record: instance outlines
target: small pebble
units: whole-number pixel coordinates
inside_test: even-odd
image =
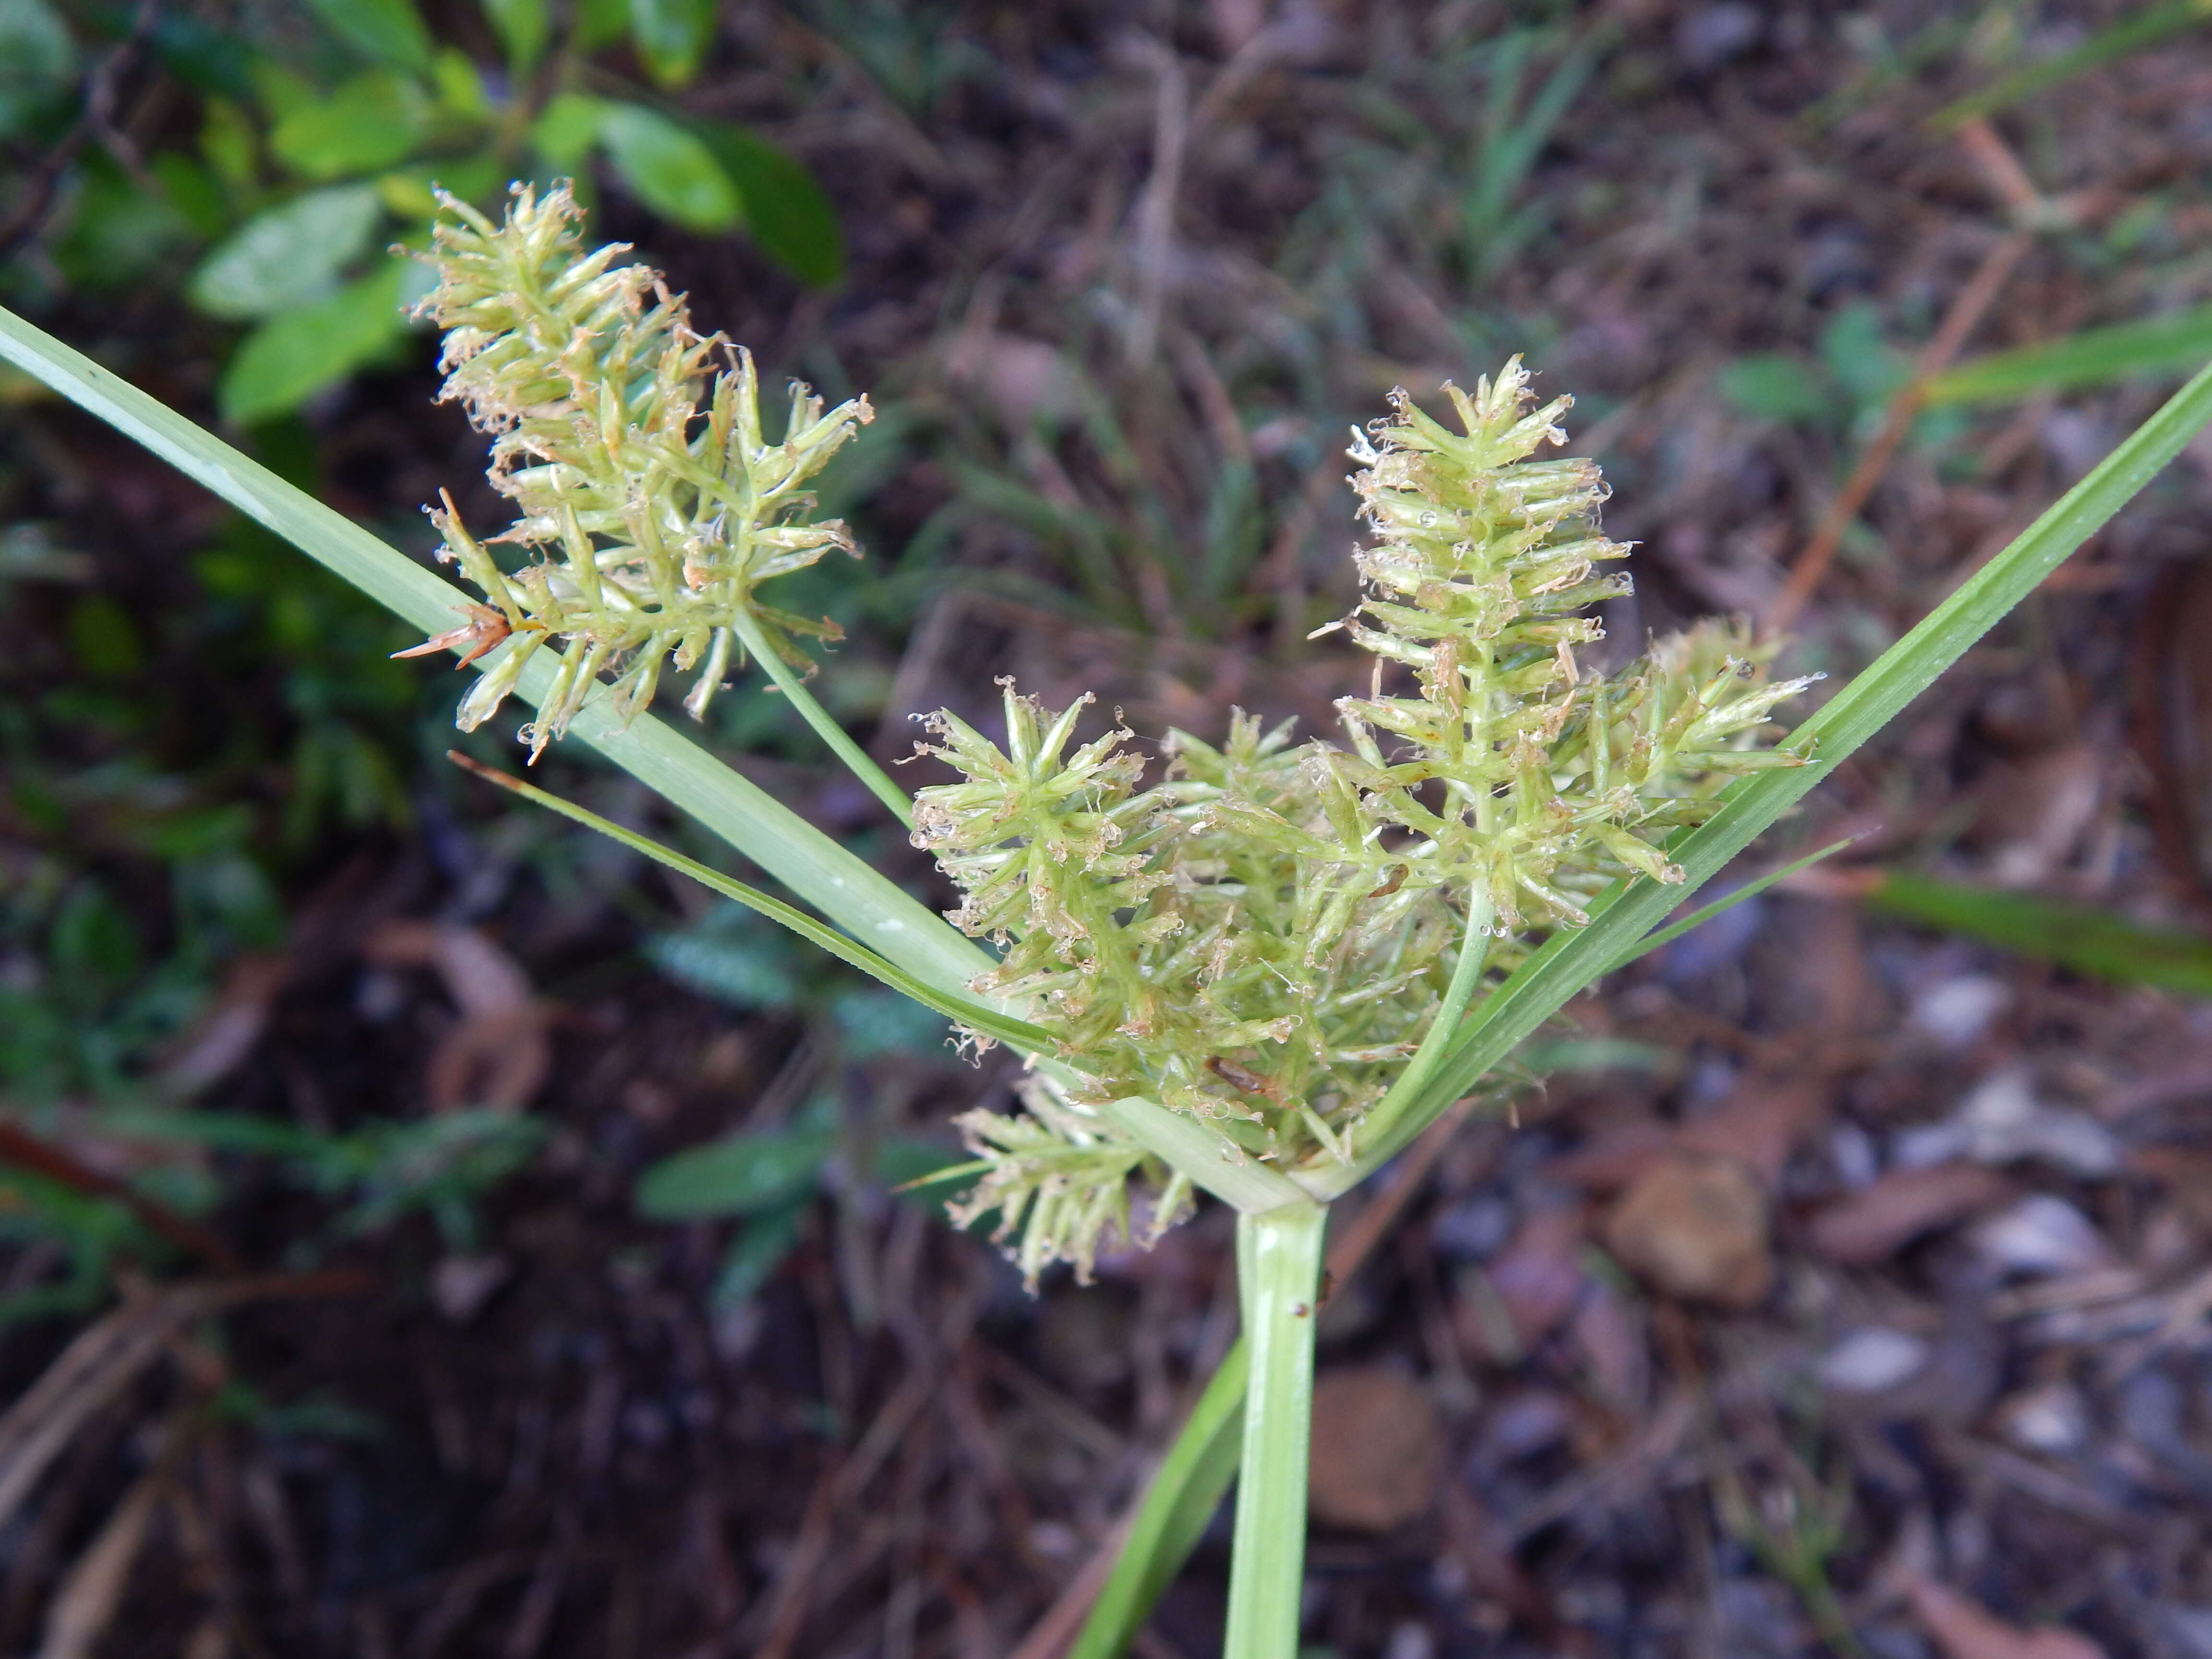
[[[1908,1333],[1877,1327],[1858,1330],[1844,1338],[1821,1359],[1817,1372],[1824,1386],[1838,1392],[1871,1394],[1893,1388],[1917,1372],[1926,1362],[1930,1350],[1926,1340]]]
[[[1977,1224],[1969,1232],[1973,1246],[1986,1261],[2003,1272],[2037,1276],[2080,1273],[2110,1263],[2111,1251],[2094,1225],[2075,1206],[2051,1194],[2034,1194]]]

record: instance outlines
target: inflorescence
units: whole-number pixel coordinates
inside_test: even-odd
[[[1470,393],[1447,385],[1457,432],[1394,392],[1394,416],[1355,435],[1353,482],[1372,539],[1355,554],[1364,598],[1337,629],[1377,659],[1374,694],[1340,701],[1343,743],[1293,739],[1238,712],[1218,747],[1173,731],[1165,776],[1149,786],[1123,727],[1070,750],[1086,699],[1055,712],[1005,685],[1003,741],[939,711],[922,746],[962,777],[917,793],[914,836],[961,889],[955,924],[997,947],[999,964],[970,988],[1054,1034],[1054,1075],[1030,1074],[1022,1115],[969,1112],[960,1127],[988,1170],[955,1214],[996,1212],[1029,1275],[1060,1259],[1086,1273],[1103,1236],[1155,1233],[1188,1207],[1189,1185],[1119,1133],[1099,1106],[1139,1096],[1212,1126],[1224,1153],[1291,1171],[1356,1157],[1360,1127],[1429,1030],[1465,950],[1487,975],[1506,973],[1551,930],[1585,923],[1587,899],[1620,877],[1680,880],[1662,848],[1670,833],[1702,820],[1730,777],[1799,758],[1761,745],[1775,707],[1810,681],[1773,681],[1744,626],[1711,622],[1663,640],[1618,672],[1596,672],[1577,653],[1603,637],[1591,606],[1627,592],[1626,548],[1601,532],[1605,487],[1594,461],[1532,459],[1564,439],[1565,397],[1538,409],[1518,358]],[[711,349],[650,270],[579,252],[574,203],[559,189],[540,201],[524,190],[500,227],[457,204],[433,252],[442,281],[425,308],[448,329],[447,392],[497,434],[491,476],[525,514],[501,539],[558,552],[505,575],[447,511],[438,518],[452,554],[493,602],[471,628],[527,635],[463,703],[465,726],[487,717],[541,641],[564,640],[560,678],[532,737],[533,752],[562,728],[604,668],[626,709],[647,703],[664,656],[703,664],[695,713],[725,671],[740,608],[787,659],[824,629],[756,601],[759,583],[851,544],[841,525],[807,523],[803,483],[870,412],[863,399],[827,413],[800,389],[784,444],[762,442],[750,358],[716,380],[703,425],[696,398]]]
[[[809,665],[798,639],[835,640],[837,627],[765,605],[756,595],[764,581],[813,563],[832,549],[858,554],[842,522],[810,522],[807,483],[872,412],[865,397],[828,410],[805,386],[795,386],[785,438],[771,445],[763,436],[757,375],[749,353],[693,330],[686,304],[647,266],[617,263],[625,244],[582,252],[580,211],[565,184],[544,194],[520,186],[501,224],[447,195],[428,257],[440,282],[416,309],[446,330],[443,400],[461,402],[475,425],[494,435],[490,481],[521,509],[516,523],[488,542],[519,544],[533,556],[507,572],[461,524],[449,498],[433,515],[446,550],[489,601],[463,627],[421,649],[467,643],[477,655],[513,635],[517,641],[478,681],[459,708],[459,725],[471,730],[496,711],[538,650],[558,641],[556,678],[528,736],[533,758],[565,728],[604,671],[614,670],[617,709],[627,714],[650,705],[665,661],[700,672],[685,707],[701,717],[728,672],[743,662],[745,626],[790,664]],[[729,368],[709,374],[717,351],[728,354]]]

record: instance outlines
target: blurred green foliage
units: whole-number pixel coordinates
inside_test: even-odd
[[[0,296],[33,312],[54,289],[135,296],[185,270],[184,295],[207,318],[247,328],[216,382],[216,404],[228,420],[250,425],[295,410],[321,391],[403,350],[410,306],[428,284],[404,252],[426,246],[436,189],[488,204],[514,179],[545,180],[604,161],[610,180],[658,217],[695,234],[746,232],[763,252],[808,284],[832,284],[842,271],[842,240],[825,196],[801,164],[744,127],[683,113],[661,100],[695,76],[713,40],[716,9],[704,0],[550,7],[547,0],[485,0],[479,42],[496,49],[489,60],[434,35],[411,0],[319,0],[303,8],[246,6],[222,28],[170,9],[154,15],[148,46],[194,103],[198,116],[141,161],[113,144],[66,155],[80,73],[115,46],[127,20],[93,3],[59,9],[53,0],[0,0],[0,142],[27,154],[44,145],[66,162],[66,209],[50,235],[52,261],[0,270]],[[630,87],[606,60],[627,50],[653,85]]]
[[[736,1222],[717,1280],[716,1299],[726,1304],[750,1299],[798,1245],[805,1215],[825,1190],[840,1202],[850,1196],[838,1173],[893,1188],[930,1176],[954,1161],[943,1143],[908,1135],[878,1135],[834,1088],[816,1091],[784,1126],[752,1129],[679,1152],[649,1167],[636,1185],[638,1212],[655,1220],[731,1219]],[[951,1033],[945,1020],[816,952],[756,913],[731,903],[719,906],[687,927],[655,935],[647,942],[646,956],[670,979],[742,1010],[792,1014],[805,1020],[825,1066],[857,1066],[886,1054],[941,1052]]]
[[[242,952],[285,946],[284,889],[313,888],[349,841],[410,827],[425,759],[451,743],[447,689],[389,653],[414,641],[405,629],[252,523],[228,518],[163,571],[126,572],[69,546],[61,521],[40,517],[53,484],[38,406],[9,383],[0,389],[25,417],[0,427],[0,615],[23,644],[0,669],[0,1113],[41,1135],[57,1127],[151,1150],[127,1184],[189,1216],[272,1176],[327,1200],[327,1237],[340,1239],[426,1212],[455,1249],[473,1241],[476,1196],[521,1166],[544,1141],[543,1123],[475,1111],[321,1129],[223,1110],[185,1110],[161,1079],[162,1051],[214,1003],[225,968]],[[808,285],[841,279],[843,240],[828,199],[805,166],[748,128],[689,114],[674,101],[714,46],[717,8],[703,0],[499,0],[438,12],[434,30],[412,0],[250,1],[215,12],[75,0],[0,0],[0,301],[31,314],[88,312],[160,345],[155,372],[192,377],[212,357],[215,403],[278,472],[314,488],[326,468],[318,428],[295,413],[353,374],[428,352],[404,313],[425,283],[404,251],[424,244],[436,188],[494,203],[511,179],[576,174],[580,190],[614,189],[677,232],[744,237]],[[118,1261],[158,1267],[175,1255],[122,1200],[0,1165],[0,1237],[40,1243],[59,1265],[0,1308],[0,1320],[81,1309],[101,1297]],[[100,100],[110,74],[160,94],[127,137]]]

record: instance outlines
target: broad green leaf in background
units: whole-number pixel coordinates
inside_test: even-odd
[[[278,314],[247,337],[227,366],[217,386],[217,404],[227,420],[247,424],[293,410],[312,395],[380,356],[403,333],[406,325],[400,308],[403,271],[400,261],[393,260],[316,304]]]
[[[91,295],[128,290],[150,282],[166,283],[180,263],[191,258],[201,236],[189,219],[164,195],[149,191],[104,154],[94,150],[80,166],[64,233],[48,243],[53,263],[71,286]]]
[[[470,122],[490,121],[495,112],[491,94],[480,71],[467,55],[453,46],[441,46],[435,55],[431,79],[441,110],[449,116]]]
[[[754,1214],[781,1206],[811,1189],[835,1144],[834,1133],[824,1127],[804,1127],[738,1136],[678,1153],[649,1168],[636,1183],[635,1200],[640,1214],[653,1220],[683,1220]]]
[[[861,1061],[885,1054],[943,1052],[952,1033],[945,1016],[894,991],[880,986],[852,985],[830,994],[828,1004],[841,1036],[841,1052],[847,1061]]]
[[[463,200],[482,206],[495,201],[513,173],[511,165],[503,165],[497,151],[487,150],[472,155],[440,158],[434,164],[418,164],[385,173],[375,181],[378,192],[386,209],[397,217],[428,222],[438,212],[437,191],[443,190]],[[427,266],[416,265],[426,293],[433,282]]]
[[[629,0],[573,0],[571,9],[573,22],[570,41],[576,52],[589,52],[623,39],[630,28]]]
[[[482,0],[483,9],[506,54],[511,70],[524,74],[535,66],[543,56],[550,34],[550,21],[544,0]]]
[[[1725,400],[1741,412],[1764,420],[1814,420],[1834,413],[1838,405],[1833,386],[1821,368],[1801,357],[1778,353],[1748,356],[1727,365],[1718,374],[1717,386]]]
[[[807,1206],[803,1200],[747,1217],[739,1226],[725,1255],[711,1294],[716,1306],[730,1307],[752,1300],[796,1246]]]
[[[684,931],[657,934],[647,940],[642,951],[659,970],[680,984],[741,1008],[755,1010],[791,1007],[799,999],[801,966],[786,933],[737,905],[729,904]]]
[[[1844,307],[1822,329],[1819,344],[1820,360],[1836,385],[1861,409],[1882,405],[1911,374],[1911,362],[1892,350],[1885,340],[1880,309],[1870,303],[1860,302]]]
[[[210,168],[179,149],[160,151],[149,159],[149,168],[161,187],[163,198],[185,220],[198,237],[213,242],[231,228],[229,209],[225,191]]]
[[[240,104],[225,98],[213,98],[207,105],[198,137],[199,151],[211,173],[234,191],[243,192],[254,190],[258,169],[258,140],[253,124]]]
[[[312,9],[335,35],[371,59],[422,73],[429,70],[434,50],[431,34],[412,0],[307,0]]]
[[[2107,910],[2015,891],[1974,887],[1893,870],[1864,896],[1871,908],[1938,929],[1964,935],[2115,982],[2148,985],[2199,996],[2212,996],[2212,941],[2190,933],[2142,926]]]
[[[269,137],[271,152],[294,172],[309,179],[327,179],[392,166],[413,153],[428,127],[430,106],[420,85],[410,76],[380,69],[350,79],[329,95],[298,107],[278,121]]]
[[[163,66],[195,90],[213,97],[243,100],[252,95],[251,65],[254,54],[239,30],[185,14],[182,8],[167,7],[155,12],[148,31],[149,44]]]
[[[186,292],[195,306],[210,315],[237,322],[263,318],[321,301],[335,289],[343,268],[367,250],[382,212],[375,185],[359,184],[312,191],[257,216],[213,251],[191,277]]]
[[[641,105],[618,103],[607,106],[601,113],[598,135],[618,176],[643,204],[687,229],[704,233],[735,228],[743,216],[744,203],[738,188],[705,143],[673,120]]]
[[[599,136],[600,125],[609,106],[605,100],[582,94],[562,93],[550,100],[529,129],[532,148],[558,172],[572,172],[579,167]]]
[[[76,68],[76,52],[67,27],[46,0],[0,0],[0,137],[9,136],[54,103],[70,87]]]
[[[1932,405],[2010,400],[2039,392],[2104,385],[2136,374],[2185,374],[2212,354],[2212,306],[2175,314],[2086,330],[2061,339],[1980,356],[1930,378],[1923,385],[1924,401]]]
[[[301,73],[266,55],[256,55],[252,60],[250,71],[254,97],[267,115],[277,121],[320,100],[324,94],[319,87]]]
[[[638,56],[653,79],[663,87],[672,88],[687,83],[696,73],[712,41],[718,8],[716,0],[629,0],[630,34]]]
[[[834,285],[842,275],[845,249],[841,228],[830,199],[805,166],[773,143],[732,123],[701,119],[688,123],[739,190],[748,232],[757,246],[802,281],[817,289]]]

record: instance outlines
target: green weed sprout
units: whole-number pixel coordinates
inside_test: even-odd
[[[866,411],[858,401],[827,413],[801,392],[784,442],[764,442],[744,355],[725,370],[653,273],[581,249],[573,202],[520,189],[503,224],[459,210],[435,246],[452,388],[496,433],[494,477],[522,512],[503,535],[477,542],[446,511],[447,550],[484,596],[481,605],[67,346],[0,309],[0,352],[478,665],[462,720],[480,722],[511,692],[537,705],[532,754],[565,730],[699,817],[828,922],[512,778],[507,785],[685,872],[1030,1061],[1025,1114],[965,1119],[987,1200],[1013,1218],[1025,1267],[1089,1260],[1104,1233],[1166,1225],[1202,1188],[1235,1207],[1243,1333],[1148,1491],[1073,1656],[1104,1659],[1123,1650],[1235,1474],[1238,1486],[1225,1651],[1231,1659],[1289,1659],[1297,1650],[1315,1312],[1328,1206],[1477,1089],[1571,996],[1670,935],[1665,916],[1896,715],[2151,480],[2212,417],[2212,368],[2201,372],[2060,500],[1779,744],[1764,741],[1771,712],[1805,682],[1773,682],[1742,629],[1706,623],[1604,675],[1577,653],[1599,637],[1588,607],[1619,588],[1589,462],[1536,459],[1565,402],[1534,410],[1518,362],[1453,401],[1456,432],[1403,400],[1354,450],[1371,539],[1358,556],[1365,596],[1343,628],[1377,663],[1372,693],[1342,703],[1343,743],[1298,744],[1239,715],[1219,747],[1171,733],[1168,774],[1149,787],[1118,729],[1071,751],[1078,717],[1008,694],[1004,745],[940,714],[928,744],[962,775],[909,802],[805,691],[800,641],[825,632],[756,598],[767,580],[851,543],[811,514],[804,484]],[[695,713],[732,669],[752,659],[962,885],[957,929],[648,712],[669,658],[699,671]]]

